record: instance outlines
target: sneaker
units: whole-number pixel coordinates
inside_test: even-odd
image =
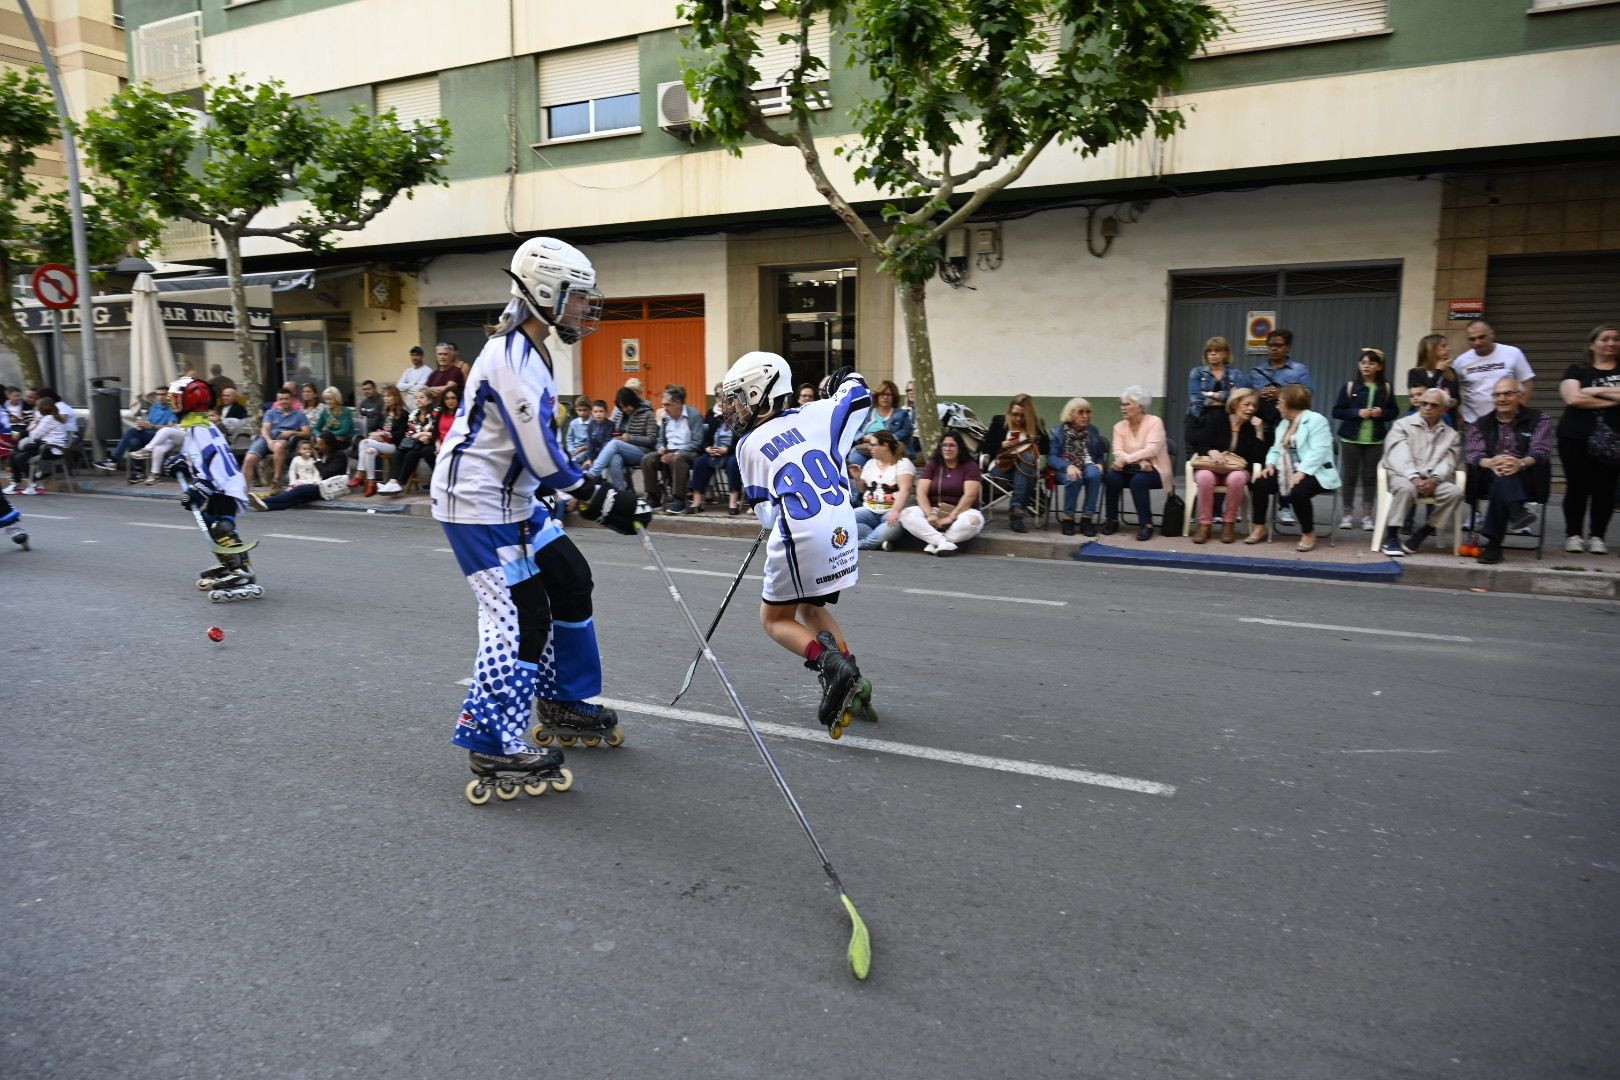
[[[679,516],[686,513],[687,504],[677,501],[672,501],[663,508],[666,515]]]
[[[4,489],[0,489],[0,494],[11,495],[20,494],[20,485],[14,482],[7,485]]]
[[[1563,549],[1568,553],[1584,553],[1588,550],[1584,538],[1578,535],[1572,535],[1567,538]]]
[[[259,511],[267,511],[270,509],[265,501],[255,493],[249,492],[247,498],[247,502],[252,509]]]
[[[1434,530],[1427,526],[1422,526],[1412,532],[1402,546],[1404,554],[1415,555],[1419,553],[1422,547],[1434,534]],[[1386,554],[1388,544],[1386,541]]]
[[[43,495],[47,493],[46,488],[41,484],[35,483],[28,492],[30,495]]]
[[[1364,515],[1361,519],[1361,530],[1370,532],[1374,530],[1375,523],[1373,517],[1369,515]]]
[[[1403,557],[1409,553],[1397,536],[1389,536],[1384,541],[1380,550],[1383,555],[1391,557]]]
[[[1587,548],[1587,552],[1596,555],[1607,555],[1609,552],[1603,539],[1599,537],[1593,537],[1588,541]]]
[[[404,489],[398,482],[391,479],[377,488],[378,493],[389,494],[395,494],[399,493]]]
[[[92,463],[97,470],[105,472],[115,472],[118,468],[118,464],[111,459],[106,459]]]
[[[891,540],[883,540],[880,546],[882,551],[889,552],[894,550],[894,542]]]
[[[945,540],[936,545],[933,553],[937,556],[943,556],[958,550],[958,546],[952,542]]]
[[[1519,534],[1530,535],[1539,518],[1535,513],[1527,509],[1522,509],[1510,519],[1509,529]]]
[[[1340,530],[1350,530],[1354,528],[1354,519],[1352,515],[1346,513],[1339,524]]]
[[[1089,537],[1095,537],[1098,533],[1098,529],[1096,523],[1090,519],[1085,519],[1081,521],[1079,528],[1082,536]]]
[[[143,448],[131,451],[128,456],[144,460],[150,459],[151,455],[151,451]]]
[[[1294,514],[1291,508],[1283,508],[1278,511],[1277,516],[1277,520],[1279,524],[1293,525],[1297,523]]]
[[[1493,565],[1502,563],[1504,558],[1501,543],[1487,543],[1477,558],[1478,563],[1484,565]]]
[[[924,553],[931,555],[937,555],[938,551],[938,545],[932,542],[925,544]]]

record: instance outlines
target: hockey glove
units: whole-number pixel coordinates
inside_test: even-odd
[[[633,491],[617,489],[608,484],[601,484],[581,508],[581,515],[588,520],[595,521],[625,535],[635,535],[637,523],[644,527],[652,520],[652,510],[646,503],[638,498]]]
[[[194,474],[188,461],[181,454],[175,454],[165,461],[162,471],[163,475],[173,478],[184,475],[188,481],[195,481]]]
[[[854,368],[847,365],[835,370],[822,381],[820,388],[820,398],[829,398],[835,393],[844,380],[854,373]]]
[[[182,507],[187,510],[204,510],[213,491],[207,484],[199,483],[194,483],[186,489],[181,498]]]

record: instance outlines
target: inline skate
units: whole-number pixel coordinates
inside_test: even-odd
[[[624,739],[615,710],[589,702],[551,701],[539,698],[536,703],[536,722],[528,732],[527,739],[533,746],[547,746],[555,739],[563,746],[573,746],[577,741],[590,748],[602,745],[613,748],[622,746]]]
[[[563,766],[564,756],[560,750],[546,748],[536,752],[500,755],[469,751],[469,765],[475,777],[465,788],[465,796],[468,802],[476,806],[487,804],[493,796],[505,801],[515,799],[520,791],[537,798],[552,789],[560,793],[571,789],[573,782],[572,772]]]
[[[30,550],[28,533],[18,524],[13,523],[5,526],[5,530],[10,539],[24,551]]]

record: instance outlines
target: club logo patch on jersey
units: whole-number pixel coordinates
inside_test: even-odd
[[[534,418],[534,408],[532,403],[527,398],[523,398],[518,401],[515,409],[517,416],[526,423],[532,422]]]
[[[847,530],[842,527],[837,527],[832,534],[832,543],[835,548],[842,548],[847,544],[849,537]]]

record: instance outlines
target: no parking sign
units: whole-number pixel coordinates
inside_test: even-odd
[[[1277,319],[1275,311],[1248,311],[1246,319],[1246,351],[1265,351],[1267,339],[1277,327]]]
[[[78,291],[77,280],[71,268],[58,264],[44,264],[32,274],[31,283],[34,296],[47,307],[60,310],[73,307],[78,302]]]

